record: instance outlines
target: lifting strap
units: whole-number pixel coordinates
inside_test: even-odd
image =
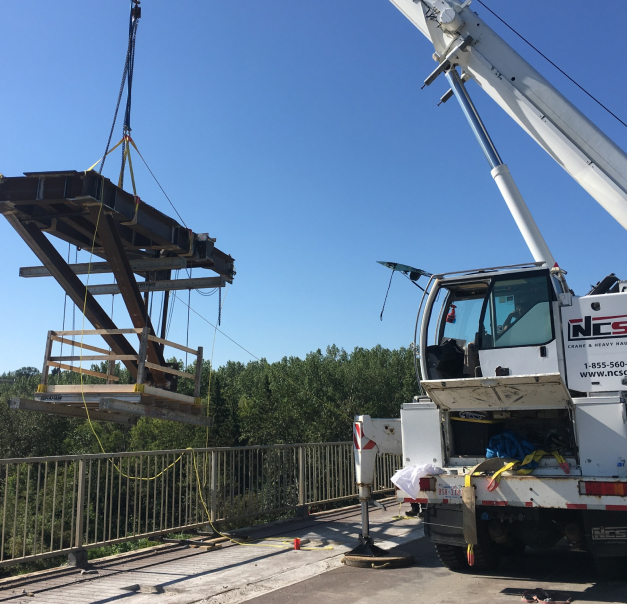
[[[131,178],[135,204],[135,214],[137,215],[138,208],[141,200],[137,193],[130,151],[131,144],[141,158],[141,155],[134,141],[129,134],[125,134],[117,144],[107,152],[105,156],[116,150],[121,144],[125,143],[124,152],[124,159],[128,158],[128,162]],[[91,166],[86,171],[88,172],[93,170],[104,158],[104,157],[99,159]],[[118,183],[118,187],[122,188],[123,182],[121,173]]]
[[[476,505],[475,489],[471,482],[471,478],[476,472],[472,471],[465,475],[464,486],[462,492],[463,518],[462,516],[464,538],[467,544],[467,560],[469,566],[473,566],[475,561],[474,554],[474,545],[476,545],[478,540],[477,532],[476,513],[475,509]]]
[[[544,456],[550,454],[543,450],[536,450],[529,454],[521,461],[515,460],[508,463],[494,473],[486,489],[490,492],[494,491],[498,487],[502,474],[507,471],[516,468],[516,466],[523,466],[516,470],[519,475],[525,475],[530,474],[534,470],[536,466],[530,467],[523,467],[532,463],[537,464]],[[570,473],[570,467],[561,454],[557,451],[551,451],[550,453],[557,461],[560,467],[566,475]]]

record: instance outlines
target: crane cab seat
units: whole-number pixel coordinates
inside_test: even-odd
[[[444,340],[443,345],[436,345],[430,346],[426,349],[428,373],[430,379],[454,379],[476,377],[481,377],[479,352],[477,342],[469,342],[463,349],[455,339]]]
[[[477,332],[474,342],[469,342],[465,349],[465,356],[464,363],[468,377],[480,377],[476,374],[480,372],[480,362],[478,346],[478,339],[479,335]]]
[[[455,339],[446,339],[439,345],[434,345],[430,346],[426,349],[427,363],[430,379],[436,379],[440,378],[447,379],[456,379],[466,377],[465,372],[465,351]]]

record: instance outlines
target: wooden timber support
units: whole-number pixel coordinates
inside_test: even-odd
[[[86,318],[96,329],[117,330],[116,325],[92,295],[86,291],[85,286],[68,265],[56,249],[37,226],[31,222],[23,223],[13,215],[8,213],[4,216],[65,291],[76,306],[80,309],[84,309]],[[110,347],[114,353],[122,355],[135,355],[135,350],[122,334],[104,334],[103,338]],[[123,361],[133,377],[137,378],[137,362],[129,360]]]
[[[87,413],[83,407],[79,406],[72,407],[68,406],[55,404],[50,402],[15,397],[9,400],[9,409],[18,410],[33,411],[67,417],[73,417],[87,419]],[[137,416],[123,413],[109,412],[104,412],[90,408],[89,413],[90,420],[108,421],[125,425],[135,425],[137,422]]]
[[[211,427],[213,422],[212,418],[202,415],[191,414],[156,406],[134,403],[130,403],[116,399],[103,397],[100,400],[99,408],[101,412],[105,411],[125,413],[129,414],[173,421],[207,427]]]
[[[134,327],[139,328],[147,327],[149,331],[154,333],[144,300],[139,289],[115,221],[111,213],[104,210],[103,206],[97,205],[92,205],[89,210],[97,227],[99,237],[111,268],[117,282]],[[157,384],[164,385],[166,381],[165,375],[154,366],[165,366],[165,361],[161,348],[153,342],[147,341],[147,358],[153,366],[152,371],[153,378]]]
[[[134,423],[124,419],[129,417],[143,416],[203,426],[210,426],[212,419],[203,414],[200,396],[202,371],[203,348],[193,349],[149,334],[149,327],[117,329],[113,335],[105,330],[48,331],[41,383],[33,399],[15,399],[10,408],[75,417],[87,418],[87,407],[90,419],[122,423]],[[105,349],[82,341],[82,337],[135,334],[140,336],[139,351],[130,357],[138,363],[138,373],[136,384],[111,384],[121,380],[113,374],[115,360],[125,360],[126,355],[116,355]],[[146,360],[149,343],[171,347],[196,356],[196,370],[194,374],[169,366],[154,365]],[[194,381],[194,397],[157,387],[151,383],[144,383],[145,370],[157,371]],[[99,378],[107,383],[49,384],[49,366]],[[75,345],[79,350],[69,354],[52,356],[53,342]],[[84,369],[81,365],[86,361],[96,361],[107,362],[107,372]],[[69,338],[81,334],[81,342]],[[100,354],[84,354],[85,351]]]

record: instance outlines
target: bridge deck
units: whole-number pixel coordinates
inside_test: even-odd
[[[521,601],[522,591],[539,587],[550,591],[556,600],[568,597],[589,603],[626,603],[627,581],[596,582],[590,558],[582,553],[563,550],[544,552],[527,551],[524,557],[505,558],[499,572],[492,577],[475,573],[454,574],[441,566],[430,543],[424,539],[420,521],[392,519],[399,509],[393,505],[386,511],[372,510],[372,533],[379,545],[390,548],[398,544],[415,554],[418,564],[404,569],[376,570],[343,567],[340,563],[343,553],[354,546],[359,527],[358,509],[350,508],[313,516],[306,520],[259,528],[247,534],[256,537],[285,536],[311,539],[310,547],[332,545],[333,549],[303,550],[299,551],[231,545],[210,551],[175,545],[164,545],[140,552],[100,560],[94,563],[97,574],[81,575],[80,571],[66,568],[0,581],[0,602],[62,604],[148,603],[187,604],[193,603],[230,604],[251,600],[256,604],[370,604],[397,604],[401,602],[430,602],[444,604],[513,604]]]
[[[258,538],[282,536],[311,540],[301,550],[283,549],[281,541],[270,539],[262,541],[264,547],[227,544],[216,550],[207,550],[178,545],[163,545],[124,556],[117,556],[93,562],[97,574],[81,574],[80,570],[65,568],[0,581],[0,602],[44,602],[51,604],[102,604],[127,600],[133,603],[153,603],[157,597],[170,604],[186,604],[221,595],[240,601],[295,583],[340,566],[342,554],[355,546],[359,527],[358,509],[354,507],[311,516],[307,519],[263,527],[247,532],[248,536]],[[399,507],[393,504],[384,512],[373,507],[371,532],[377,541],[388,547],[419,537],[423,533],[417,520],[392,520]]]

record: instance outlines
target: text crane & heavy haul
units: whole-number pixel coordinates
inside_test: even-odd
[[[441,101],[455,96],[489,163],[491,173],[534,258],[534,263],[431,275],[418,311],[415,340],[423,394],[403,405],[400,420],[357,416],[354,426],[355,459],[363,516],[362,553],[378,553],[368,533],[368,503],[376,454],[402,454],[405,467],[397,499],[422,505],[426,535],[434,542],[442,563],[454,570],[472,565],[494,567],[504,551],[553,545],[564,537],[572,547],[588,549],[599,561],[627,555],[627,283],[610,274],[584,296],[574,296],[542,236],[467,93],[464,82],[473,79],[626,229],[627,225],[627,156],[469,8],[470,0],[390,0],[433,44],[438,67],[424,82],[428,86],[443,74],[451,87]]]

